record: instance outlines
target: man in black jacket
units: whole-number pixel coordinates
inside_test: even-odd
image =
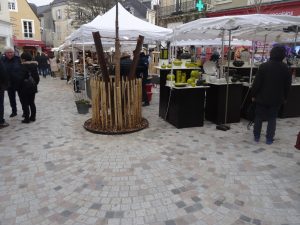
[[[291,75],[288,69],[287,65],[282,62],[286,55],[286,51],[284,46],[278,45],[274,46],[270,53],[270,59],[268,62],[261,64],[256,75],[252,88],[251,95],[252,93],[252,101],[256,102],[256,107],[254,123],[254,139],[257,143],[259,141],[261,132],[262,124],[263,120],[267,120],[266,144],[272,144],[274,139],[276,127],[276,118],[281,105],[286,101],[291,84]]]
[[[2,60],[6,69],[6,70],[8,77],[8,86],[7,90],[12,111],[10,117],[13,117],[17,115],[16,93],[17,87],[20,81],[20,74],[19,76],[21,66],[21,62],[19,57],[14,55],[14,49],[10,47],[6,47],[4,51],[5,55],[3,59]]]
[[[4,117],[4,94],[5,90],[7,87],[8,81],[7,74],[5,70],[5,68],[1,60],[0,61],[0,129],[9,125],[9,124],[5,122]]]

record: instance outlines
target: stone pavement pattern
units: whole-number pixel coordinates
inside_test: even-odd
[[[256,145],[252,139],[252,132],[246,129],[246,121],[231,125],[231,130],[226,132],[216,130],[215,125],[205,121],[204,127],[181,129],[175,128],[158,117],[158,93],[155,93],[150,106],[143,108],[143,114],[149,121],[150,127],[142,131],[126,135],[112,136],[99,135],[86,132],[82,125],[91,115],[78,115],[71,87],[61,80],[42,79],[36,99],[37,107],[37,122],[22,125],[20,105],[17,118],[9,118],[10,110],[7,94],[5,98],[5,117],[10,126],[0,130],[0,225],[54,225],[58,224],[73,225],[136,225],[140,224],[157,225],[242,225],[246,224],[263,225],[300,225],[300,152],[294,148],[300,125],[300,118],[283,119],[278,121],[277,138],[272,146],[267,145],[262,141]]]

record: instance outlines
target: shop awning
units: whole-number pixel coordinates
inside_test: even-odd
[[[36,40],[22,40],[14,39],[13,42],[14,40],[14,45],[17,46],[30,46],[39,47],[37,46],[44,47],[45,45],[46,44],[42,41]]]

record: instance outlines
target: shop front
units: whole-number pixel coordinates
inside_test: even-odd
[[[295,1],[291,2],[280,2],[276,3],[272,2],[272,4],[268,4],[262,5],[259,10],[258,12],[257,7],[253,6],[249,6],[241,8],[233,9],[228,9],[220,11],[212,12],[207,12],[207,17],[230,16],[228,15],[240,15],[253,14],[257,13],[264,14],[283,15],[300,16],[300,1]]]
[[[45,43],[43,41],[33,40],[22,40],[14,39],[13,42],[16,49],[19,50],[19,53],[26,52],[24,51],[29,52],[34,56],[38,53],[36,52],[41,52],[43,47],[45,47]]]

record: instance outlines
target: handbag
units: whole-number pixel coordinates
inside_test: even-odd
[[[23,87],[25,92],[28,93],[32,94],[37,92],[37,85],[30,72],[28,72],[28,78],[24,80]]]

